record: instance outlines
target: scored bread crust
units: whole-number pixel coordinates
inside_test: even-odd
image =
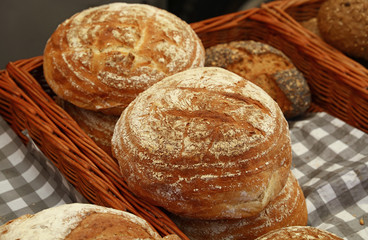
[[[162,239],[158,234],[145,220],[130,213],[110,208],[90,204],[74,203],[72,204],[66,204],[46,209],[35,214],[31,215],[24,215],[0,226],[0,231],[1,239],[5,240],[24,239],[37,239],[41,240],[58,239],[80,239],[81,233],[87,234],[92,238],[82,238],[85,239],[95,239],[91,236],[98,236],[105,233],[105,239],[113,238],[117,234],[127,237],[124,239]],[[88,225],[84,223],[88,218],[92,218]],[[113,223],[107,225],[102,221],[109,221]],[[114,232],[110,232],[105,228],[112,228]]]
[[[308,216],[305,199],[301,188],[297,180],[294,175],[290,173],[286,184],[278,196],[268,204],[266,208],[257,215],[248,218],[238,219],[212,220],[202,220],[183,218],[179,216],[171,215],[173,220],[178,226],[191,240],[208,239],[215,239],[220,240],[224,239],[243,240],[252,240],[270,231],[284,227],[297,225],[304,226],[307,224]]]
[[[276,102],[260,88],[243,78],[225,69],[214,67],[205,67],[187,70],[168,77],[152,86],[137,97],[125,110],[116,124],[112,140],[113,155],[119,162],[122,174],[130,189],[137,195],[155,205],[161,206],[175,214],[204,219],[242,218],[258,214],[273,199],[277,196],[285,184],[288,176],[291,162],[291,146],[287,122]]]
[[[329,232],[325,230],[314,227],[308,226],[288,226],[290,227],[279,228],[281,229],[274,230],[256,239],[257,240],[283,240],[287,239],[300,240],[322,240],[320,239],[327,240],[343,240],[343,239],[334,234]]]
[[[59,25],[47,42],[44,52],[44,74],[49,85],[56,94],[63,99],[68,101],[81,108],[103,111],[110,114],[120,115],[123,109],[141,92],[154,83],[171,74],[193,67],[204,66],[204,49],[201,41],[191,27],[185,22],[176,16],[164,10],[144,4],[112,3],[87,9],[76,14]]]

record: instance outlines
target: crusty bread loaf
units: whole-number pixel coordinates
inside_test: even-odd
[[[283,240],[287,239],[300,240],[341,240],[343,239],[339,237],[334,234],[331,233],[321,229],[309,226],[292,226],[288,227],[285,227],[280,229],[274,230],[256,239],[257,240]]]
[[[36,239],[41,240],[68,240],[111,239],[162,239],[159,235],[145,220],[127,212],[117,210],[110,208],[89,204],[72,203],[74,204],[66,204],[47,209],[32,215],[24,215],[5,224],[0,227],[0,239],[5,240],[13,240],[15,239],[30,240]],[[179,240],[180,238],[175,235],[170,235],[165,238]]]
[[[48,41],[44,51],[44,74],[49,85],[56,94],[63,99],[81,108],[103,111],[110,114],[120,115],[121,111],[141,92],[154,83],[169,75],[192,67],[203,66],[205,54],[202,43],[189,24],[167,11],[148,5],[142,4],[112,3],[88,9],[76,14],[59,25]]]
[[[58,97],[57,102],[77,123],[84,132],[103,150],[112,157],[111,146],[111,141],[115,125],[119,118],[119,116],[112,115],[108,115],[101,112],[84,109],[76,106],[59,98]]]
[[[179,228],[192,240],[207,240],[211,239],[222,240],[228,239],[237,240],[252,240],[268,232],[282,227],[298,225],[302,226],[306,226],[308,216],[305,199],[302,190],[299,185],[293,174],[290,173],[286,184],[283,189],[277,197],[269,203],[265,209],[255,216],[241,219],[215,220],[202,220],[183,218],[182,217],[173,215],[172,218]]]
[[[368,0],[328,0],[323,2],[318,12],[317,18],[319,30],[323,40],[351,57],[362,58],[368,60]]]
[[[264,90],[278,103],[286,118],[292,118],[300,115],[306,112],[310,105],[311,101],[311,95],[308,84],[303,75],[293,64],[289,58],[277,49],[267,44],[255,41],[250,40],[246,41],[235,41],[216,45],[206,49],[206,57],[205,66],[212,66],[221,67],[231,71],[253,82]]]
[[[264,209],[269,202],[277,196],[285,184],[288,176],[291,163],[291,148],[288,124],[276,102],[263,90],[249,81],[225,69],[214,67],[202,67],[188,70],[175,74],[160,81],[139,95],[124,111],[116,125],[112,140],[112,150],[115,157],[119,162],[122,174],[132,192],[155,205],[161,206],[173,213],[184,216],[205,219],[243,218],[255,215]]]

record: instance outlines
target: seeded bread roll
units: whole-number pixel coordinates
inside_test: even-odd
[[[288,124],[276,102],[259,87],[236,74],[221,68],[212,67],[187,70],[165,78],[142,93],[126,108],[116,125],[112,140],[113,155],[119,162],[122,174],[132,192],[154,205],[158,205],[175,214],[183,216],[204,219],[242,218],[256,215],[266,207],[268,203],[277,196],[285,184],[288,177],[291,161],[291,148]]]
[[[321,6],[318,12],[317,19],[320,32],[323,39],[328,43],[351,57],[360,58],[368,60],[368,0],[326,0]]]
[[[172,218],[179,228],[192,240],[207,240],[211,239],[222,240],[228,239],[237,240],[252,240],[268,232],[282,227],[298,225],[305,226],[307,223],[308,216],[305,199],[302,190],[297,181],[292,173],[290,173],[286,184],[278,196],[267,205],[265,209],[261,211],[258,215],[252,217],[232,220],[201,220],[185,218],[178,216],[172,216]]]
[[[84,109],[76,106],[68,102],[61,99],[57,99],[57,103],[73,118],[84,132],[103,150],[112,157],[111,146],[111,141],[115,125],[119,118],[119,116],[112,115],[108,115],[101,112]]]
[[[202,43],[189,24],[167,11],[148,5],[142,4],[112,3],[88,9],[76,14],[59,25],[48,41],[44,51],[44,74],[49,85],[56,94],[63,99],[81,108],[101,111],[111,114],[120,115],[123,109],[141,92],[159,80],[174,73],[193,67],[203,66],[205,54]]]
[[[212,66],[221,67],[233,72],[251,81],[263,89],[278,103],[286,118],[292,118],[300,115],[306,112],[310,105],[311,101],[311,96],[309,87],[302,73],[297,70],[289,58],[280,51],[267,44],[250,40],[248,41],[235,41],[216,45],[206,49],[206,57],[205,66]]]
[[[5,224],[0,227],[0,235],[2,240],[12,240],[16,239],[29,240],[37,239],[40,240],[74,240],[111,239],[148,239],[157,240],[162,239],[158,234],[145,220],[134,215],[126,212],[90,204],[72,203],[74,204],[66,204],[44,210],[32,215],[24,215]],[[163,239],[178,240],[181,239],[175,235],[169,235]]]
[[[343,240],[343,239],[331,233],[324,230],[313,227],[307,226],[291,226],[272,231],[256,239],[257,240],[283,240],[287,239],[300,240]]]

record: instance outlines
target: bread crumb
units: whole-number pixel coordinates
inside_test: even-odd
[[[362,216],[359,221],[360,223],[360,225],[364,225],[364,220]]]

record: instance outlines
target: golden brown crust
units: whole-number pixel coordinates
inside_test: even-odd
[[[287,239],[300,240],[341,240],[343,239],[333,234],[324,230],[313,227],[307,226],[291,226],[272,231],[256,239],[257,240],[283,240]]]
[[[241,219],[213,220],[202,220],[183,218],[179,216],[172,216],[172,218],[178,226],[191,240],[208,239],[213,239],[220,240],[224,239],[243,240],[252,240],[272,230],[288,226],[306,226],[308,216],[305,199],[302,190],[297,181],[291,172],[285,186],[278,196],[268,204],[266,208],[256,216]]]
[[[317,17],[320,33],[323,39],[328,43],[343,52],[352,57],[361,58],[368,60],[368,28],[367,30],[368,22],[368,1],[364,0],[327,0],[320,7]]]
[[[160,236],[145,220],[130,213],[109,208],[90,204],[72,203],[74,204],[66,204],[46,209],[35,214],[22,216],[1,226],[0,227],[1,240],[28,239],[37,239],[41,240],[58,239],[66,239],[70,240],[75,239],[128,239],[145,239],[158,240],[162,239]],[[170,239],[175,239],[172,235]]]
[[[216,45],[206,49],[206,57],[205,66],[215,66],[224,68],[237,74],[253,82],[264,90],[278,103],[286,118],[292,118],[304,113],[310,107],[311,97],[309,87],[302,73],[296,69],[292,62],[280,51],[264,43],[249,40],[247,41],[235,41]]]
[[[121,111],[141,92],[156,82],[169,75],[192,67],[203,66],[204,60],[204,51],[202,43],[189,24],[183,21],[171,13],[153,6],[142,4],[113,3],[88,9],[76,14],[59,25],[48,41],[44,51],[44,71],[46,80],[55,93],[60,97],[81,108],[103,111],[110,114],[120,115]]]
[[[80,108],[68,102],[58,98],[57,102],[77,123],[86,134],[103,150],[111,156],[112,156],[111,147],[111,141],[115,125],[119,118],[118,116],[112,115],[108,115],[101,112],[94,111]]]
[[[236,74],[221,68],[210,67],[190,69],[166,78],[139,95],[125,110],[116,125],[112,141],[113,154],[119,162],[123,176],[134,193],[155,205],[159,205],[176,214],[205,219],[241,218],[258,214],[281,190],[287,179],[291,162],[291,149],[288,125],[277,103],[259,87]]]

